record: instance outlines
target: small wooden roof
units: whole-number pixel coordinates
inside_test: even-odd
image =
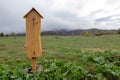
[[[34,8],[32,8],[24,17],[25,19],[27,15],[33,10],[42,18],[44,17]]]

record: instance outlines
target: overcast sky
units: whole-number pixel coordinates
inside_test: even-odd
[[[37,9],[42,15],[44,18],[42,21],[42,30],[47,30],[66,29],[87,29],[91,28],[106,29],[116,29],[120,28],[120,0],[0,0],[0,32],[8,33],[13,32],[25,32],[25,21],[23,18],[24,15],[33,7]]]

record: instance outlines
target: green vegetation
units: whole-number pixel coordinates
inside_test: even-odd
[[[0,33],[0,37],[3,37],[4,35],[4,33]]]
[[[117,35],[118,33],[120,36],[120,29],[118,29],[117,31]]]
[[[24,68],[26,67],[30,67],[31,65],[31,61],[27,58],[26,57],[26,53],[24,47],[25,41],[25,37],[15,37],[17,38],[11,37],[0,37],[0,64],[1,62],[0,69],[0,80],[103,80],[101,79],[108,80],[120,80],[120,53],[119,55],[120,49],[119,51],[120,45],[120,36],[113,35],[111,36],[96,36],[92,37],[78,36],[42,36],[42,42],[43,54],[41,58],[38,58],[38,64],[44,65],[43,66],[43,70],[39,72],[34,72],[33,74],[29,74],[25,72]]]
[[[87,30],[89,31],[84,31],[80,34],[83,36],[96,36],[109,35],[119,35],[120,34],[120,30]]]

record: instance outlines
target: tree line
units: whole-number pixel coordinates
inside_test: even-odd
[[[0,34],[0,37],[6,37],[13,36],[17,36],[16,33],[13,32],[9,34],[4,34],[2,31]]]
[[[96,36],[109,35],[120,35],[120,29],[116,30],[101,30],[89,31],[85,31],[80,34],[83,36]]]
[[[116,30],[104,30],[94,29],[91,29],[87,30],[77,30],[67,31],[63,30],[59,31],[55,32],[57,31],[46,31],[41,33],[41,35],[58,35],[71,36],[77,36],[75,35],[80,36],[78,35],[86,36],[96,36],[109,35],[120,35],[120,29]],[[25,36],[25,33],[17,33],[13,32],[9,34],[4,34],[2,31],[0,34],[0,37],[4,37],[13,36]]]

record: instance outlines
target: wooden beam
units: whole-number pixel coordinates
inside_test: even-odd
[[[36,57],[32,57],[32,71],[36,71],[37,70],[37,66]]]

